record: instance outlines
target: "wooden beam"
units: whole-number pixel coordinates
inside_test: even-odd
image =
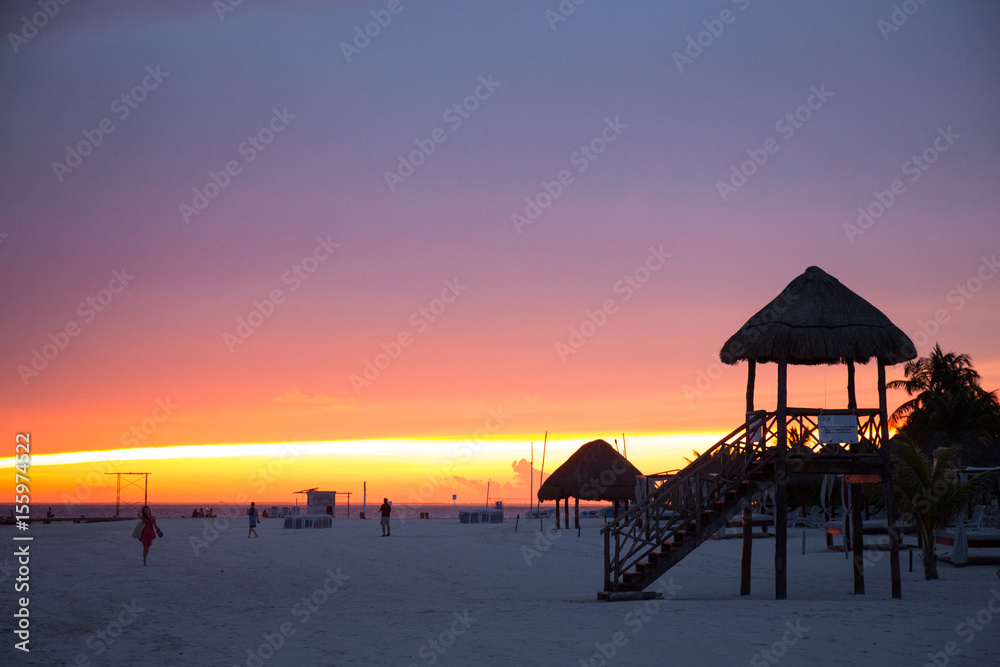
[[[899,535],[896,525],[894,486],[889,442],[885,366],[884,360],[878,359],[878,383],[881,439],[881,446],[884,464],[884,484],[888,534],[890,543],[890,565],[892,598],[901,599],[901,576],[899,558]]]
[[[864,567],[863,555],[864,551],[864,536],[862,507],[863,501],[862,488],[861,484],[850,484],[851,512],[851,542],[853,557],[854,581],[854,594],[865,594]],[[852,444],[852,450],[856,448]]]
[[[775,596],[778,600],[787,599],[787,477],[786,465],[787,443],[787,362],[781,361],[778,365],[777,400],[776,425],[778,444],[775,478]]]
[[[579,498],[577,497],[573,500],[575,500],[575,523],[574,528],[580,529],[579,503]]]
[[[854,582],[854,594],[865,594],[864,569],[864,535],[862,510],[863,500],[861,485],[852,483],[850,487],[851,511],[851,542],[853,558]],[[847,366],[848,376],[847,380],[848,402],[848,409],[857,410],[855,371],[855,365],[853,360],[847,360]],[[851,454],[857,454],[860,450],[859,444],[851,443],[850,448]]]
[[[855,366],[853,360],[849,360],[847,363],[848,377],[847,392],[848,390],[848,409],[855,410],[857,409],[857,405],[855,381]]]
[[[742,548],[740,590],[740,595],[751,595],[752,543],[752,507],[748,504],[743,510],[742,517],[743,521],[742,532],[743,541]],[[755,360],[748,360],[748,374],[746,396],[746,411],[749,428],[750,415],[754,410],[755,377],[756,365]],[[748,428],[747,432],[748,448],[753,437]]]
[[[752,550],[752,509],[749,504],[743,508],[742,517],[743,524],[742,529],[743,545],[741,565],[740,595],[750,595],[751,591],[751,572]]]

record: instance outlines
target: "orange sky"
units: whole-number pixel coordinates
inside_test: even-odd
[[[508,498],[527,498],[529,475],[516,465],[549,432],[548,472],[590,438],[628,438],[630,459],[644,472],[672,468],[713,439],[743,422],[746,366],[721,366],[717,354],[727,339],[807,267],[817,265],[883,312],[927,355],[932,344],[971,355],[987,389],[1000,388],[998,237],[1000,134],[995,3],[925,3],[918,17],[888,39],[875,26],[883,12],[869,3],[739,3],[741,20],[683,68],[675,58],[712,18],[701,3],[589,3],[556,29],[532,3],[415,3],[358,57],[346,59],[339,43],[371,17],[363,2],[256,3],[221,21],[208,3],[162,3],[153,12],[131,4],[73,3],[26,45],[0,51],[4,159],[0,161],[0,322],[0,431],[7,434],[32,433],[34,500],[113,500],[113,489],[94,482],[97,463],[46,464],[45,454],[256,443],[304,443],[305,449],[260,489],[254,474],[268,461],[249,447],[232,456],[112,461],[113,467],[150,470],[152,501],[220,502],[253,492],[287,504],[294,490],[317,486],[360,493],[364,480],[376,496],[484,499],[486,484]],[[790,404],[805,407],[845,407],[844,368],[790,368]],[[758,407],[774,408],[775,368],[758,369]],[[873,366],[858,368],[859,403],[875,408]],[[0,34],[21,31],[22,11],[0,12]],[[464,441],[484,444],[466,457],[452,450]],[[424,480],[444,474],[447,479],[422,495]],[[122,96],[136,102],[120,114]]]

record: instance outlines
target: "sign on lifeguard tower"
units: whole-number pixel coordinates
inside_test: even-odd
[[[836,443],[859,443],[858,422],[856,415],[818,415],[819,442],[823,444]]]

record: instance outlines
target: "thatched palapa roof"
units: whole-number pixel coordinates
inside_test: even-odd
[[[537,491],[538,501],[555,500],[572,497],[584,500],[634,501],[636,476],[643,474],[604,439],[597,439],[584,444],[548,477]]]
[[[800,365],[832,364],[853,361],[864,364],[874,357],[891,366],[917,357],[913,342],[879,310],[818,267],[812,266],[794,280],[772,301],[750,318],[725,344],[720,352],[721,362],[734,364],[741,360],[753,360],[759,362],[784,362]]]

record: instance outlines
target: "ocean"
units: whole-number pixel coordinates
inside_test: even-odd
[[[51,507],[54,517],[60,519],[71,519],[114,518],[117,507],[113,504],[33,504],[31,515],[33,521],[44,520],[47,510]],[[248,505],[162,504],[151,503],[152,514],[159,518],[190,518],[194,511],[211,509],[216,517],[238,518],[246,516]],[[470,505],[437,504],[413,505],[393,503],[392,519],[419,519],[424,512],[432,519],[457,519],[461,510],[487,509],[484,504]],[[334,517],[338,519],[358,519],[362,510],[362,505],[353,503],[348,507],[346,503],[335,506]],[[528,512],[537,510],[524,504],[510,505],[505,503],[502,507],[505,520],[513,520],[519,516],[524,520]],[[119,510],[118,517],[130,519],[136,517],[141,506],[127,506],[123,504]],[[256,507],[262,512],[273,507],[295,508],[287,503],[259,502]],[[605,504],[581,504],[581,513],[593,514],[604,508]],[[368,503],[367,508],[367,519],[377,518],[380,503]],[[546,517],[554,511],[554,502],[542,503],[541,511]],[[10,517],[14,506],[8,505],[3,507],[2,513],[4,517]],[[300,511],[305,514],[305,505],[300,505]],[[489,509],[495,509],[495,504],[491,503]]]

